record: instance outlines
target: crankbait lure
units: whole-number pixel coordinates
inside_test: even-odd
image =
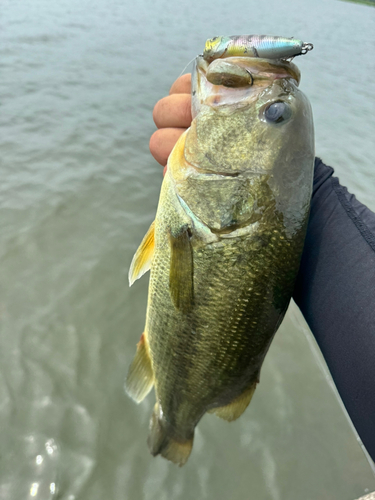
[[[219,36],[207,40],[203,54],[203,58],[209,63],[216,59],[236,56],[255,57],[269,59],[285,59],[304,54],[313,49],[312,43],[305,43],[301,40],[277,36],[265,35],[241,35],[239,36]]]

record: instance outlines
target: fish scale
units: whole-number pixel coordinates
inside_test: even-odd
[[[150,313],[153,319],[146,327],[150,344],[155,346],[153,350],[153,363],[156,381],[156,388],[164,413],[172,415],[179,414],[179,410],[175,403],[174,394],[182,390],[180,377],[183,366],[188,369],[184,377],[184,388],[186,383],[192,388],[190,400],[192,404],[191,415],[180,415],[180,421],[186,422],[183,434],[188,438],[205,408],[214,404],[223,389],[220,384],[216,388],[204,386],[197,393],[197,388],[201,386],[198,382],[204,380],[211,372],[226,385],[226,378],[238,375],[230,372],[237,367],[239,371],[243,371],[243,363],[238,363],[238,357],[245,353],[245,358],[249,360],[260,353],[269,343],[269,336],[263,337],[263,331],[258,331],[257,324],[264,324],[263,329],[267,331],[267,319],[284,313],[291,294],[292,283],[286,288],[284,301],[277,311],[271,301],[267,310],[260,306],[275,287],[284,286],[285,278],[278,269],[274,272],[272,264],[276,257],[283,264],[290,254],[290,248],[280,244],[280,255],[276,254],[268,245],[264,245],[264,252],[260,253],[251,247],[252,238],[244,239],[241,246],[236,240],[212,251],[197,252],[193,267],[206,279],[196,287],[194,298],[196,304],[193,315],[181,316],[177,314],[169,296],[168,283],[168,273],[170,257],[166,251],[159,255],[165,260],[161,265],[157,262],[151,273],[150,291],[153,298]],[[232,291],[251,287],[253,290],[251,304],[242,298],[237,303],[233,301]],[[167,370],[163,362],[159,362],[159,357],[168,356],[167,351],[172,346],[179,355],[175,364],[169,364]],[[234,252],[244,257],[240,266],[223,275],[221,269],[229,269]],[[273,236],[273,228],[267,225],[262,233],[265,238],[270,240]],[[295,255],[300,254],[303,238],[294,241],[297,248]],[[202,389],[205,388],[207,402],[202,406]],[[164,396],[162,390],[157,391],[165,385],[169,386],[168,394]],[[243,385],[247,385],[251,380],[246,374]],[[193,370],[188,370],[194,358]],[[163,308],[164,315],[156,313]],[[242,308],[243,316],[236,311]],[[250,370],[256,373],[257,365]],[[165,222],[165,228],[169,225],[168,218]],[[285,236],[280,242],[288,242]],[[177,421],[173,424],[177,427],[181,424]],[[217,356],[217,346],[221,346]],[[263,273],[259,277],[260,267]],[[257,276],[258,280],[251,277]]]
[[[180,465],[185,463],[191,452],[195,428],[206,411],[230,421],[237,419],[248,405],[260,378],[261,365],[289,304],[302,252],[310,204],[314,158],[314,145],[311,109],[307,100],[297,88],[299,71],[290,63],[279,63],[270,72],[271,61],[237,57],[229,64],[238,64],[259,75],[259,86],[255,79],[244,92],[236,94],[230,74],[230,86],[225,89],[226,72],[218,86],[207,81],[207,62],[199,56],[196,61],[193,102],[194,118],[190,128],[180,137],[169,158],[167,171],[163,183],[156,217],[134,258],[130,270],[130,284],[150,267],[150,278],[145,331],[130,369],[126,385],[129,394],[139,403],[154,386],[156,402],[150,425],[149,446],[152,455],[158,454]],[[267,109],[277,103],[272,113],[267,114]]]

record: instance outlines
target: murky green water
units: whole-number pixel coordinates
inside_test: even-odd
[[[19,1],[2,0],[0,7],[0,153],[0,260],[1,278],[0,323],[0,499],[165,500],[298,500],[351,500],[375,488],[375,477],[305,335],[306,327],[295,306],[281,328],[264,365],[261,384],[249,409],[238,422],[230,424],[206,415],[197,429],[193,453],[183,470],[149,454],[145,443],[153,396],[137,407],[123,392],[123,382],[144,324],[147,277],[128,289],[127,273],[132,255],[155,214],[162,173],[148,151],[148,140],[154,129],[151,112],[155,102],[164,95],[187,62],[202,50],[205,39],[217,34],[268,33],[298,37],[314,43],[315,51],[297,61],[302,72],[301,88],[311,100],[315,117],[317,152],[361,201],[374,208],[374,99],[373,56],[374,8],[332,0],[296,1],[187,2],[103,0]]]

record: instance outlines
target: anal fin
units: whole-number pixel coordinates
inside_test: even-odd
[[[185,314],[191,310],[193,303],[193,255],[188,228],[187,227],[177,236],[170,235],[171,257],[170,268],[169,285],[171,297],[176,308]]]
[[[228,405],[212,409],[207,412],[209,413],[213,413],[217,416],[229,422],[233,421],[240,417],[244,411],[245,411],[251,400],[256,388],[257,382],[254,382],[252,385],[230,403]]]
[[[154,225],[155,221],[153,221],[148,230],[135,254],[132,260],[131,265],[129,271],[129,286],[132,286],[133,283],[149,270],[151,265],[154,252]]]
[[[125,390],[133,400],[139,403],[145,398],[152,388],[154,384],[154,376],[150,358],[147,349],[145,336],[143,333],[137,346],[137,350],[135,356],[129,369],[125,384]]]

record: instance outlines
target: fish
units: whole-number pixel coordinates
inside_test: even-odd
[[[298,55],[302,55],[313,49],[313,45],[297,39],[270,35],[241,35],[239,36],[217,36],[207,40],[205,46],[203,57],[206,61],[211,62],[215,59],[221,57],[243,56],[250,57],[256,57],[272,59],[285,59],[294,57]]]
[[[192,78],[192,122],[190,128],[181,135],[169,157],[167,170],[162,184],[156,216],[134,256],[129,271],[129,285],[150,270],[146,322],[125,382],[126,392],[139,404],[154,387],[156,401],[151,418],[148,446],[152,456],[159,455],[180,466],[185,464],[192,450],[195,428],[206,413],[212,413],[229,422],[240,417],[249,404],[259,381],[262,363],[290,302],[303,248],[310,206],[314,161],[314,131],[311,107],[307,97],[299,90],[300,72],[290,61],[235,56],[209,62],[202,56],[196,56]]]

